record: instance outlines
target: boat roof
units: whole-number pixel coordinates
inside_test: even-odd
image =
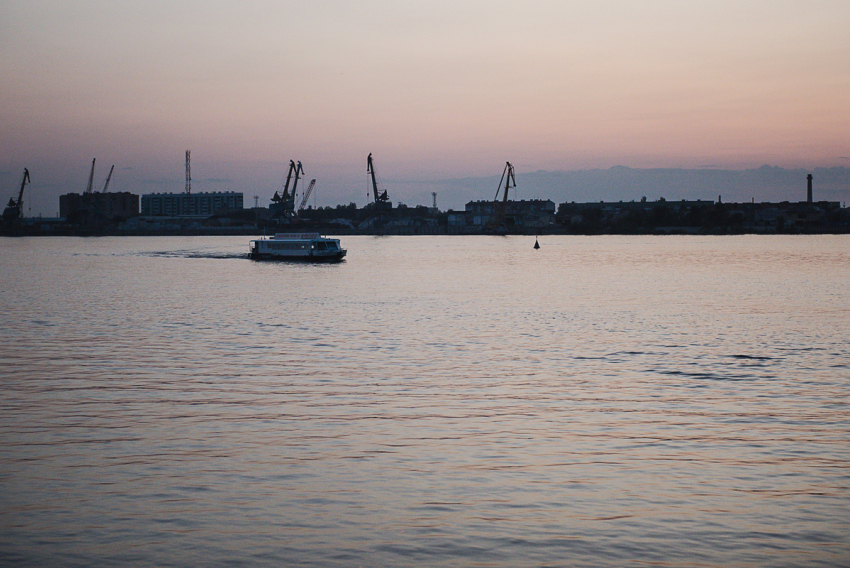
[[[333,239],[321,236],[321,233],[277,233],[273,236],[256,240],[287,240],[291,241],[312,240],[321,240],[338,242],[338,239]]]
[[[311,240],[315,239],[322,238],[319,233],[276,233],[273,238],[277,240]]]

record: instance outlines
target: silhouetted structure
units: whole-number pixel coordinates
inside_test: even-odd
[[[841,232],[846,225],[839,202],[805,202],[757,203],[753,202],[729,203],[695,200],[667,201],[662,198],[657,201],[563,203],[558,207],[557,224],[571,233],[582,234],[603,234],[702,233],[706,234],[790,232],[815,232],[827,230]]]
[[[812,204],[813,202],[813,175],[808,173],[807,178],[807,203]]]
[[[243,194],[239,192],[203,192],[201,193],[158,193],[142,195],[141,199],[142,215],[149,216],[194,217],[208,217],[222,211],[229,210],[243,210]]]
[[[371,152],[367,158],[367,174],[371,176],[371,184],[373,192],[374,202],[370,204],[372,208],[382,210],[392,209],[392,203],[389,199],[387,190],[380,191],[376,171]]]
[[[20,220],[23,214],[23,198],[25,186],[30,182],[30,176],[27,168],[24,168],[22,180],[17,200],[11,198],[3,212],[2,221],[4,225],[10,225]]]
[[[191,171],[190,150],[187,149],[185,153],[185,194],[191,194]]]
[[[282,195],[276,191],[274,195],[271,199],[272,203],[270,207],[273,219],[291,219],[295,213],[295,201],[298,182],[304,171],[300,160],[296,164],[294,160],[290,160],[290,166],[284,186],[282,191]],[[295,176],[294,182],[290,193],[290,185],[293,175]]]
[[[495,216],[500,219],[499,227],[503,227],[506,231],[520,230],[528,228],[543,229],[547,228],[554,223],[556,207],[554,202],[550,200],[523,200],[517,201],[511,200],[503,201],[496,200],[492,201],[472,201],[467,203],[465,207],[466,218],[464,224],[480,230],[494,228],[492,221]]]
[[[507,205],[510,188],[515,188],[516,184],[514,167],[507,161],[501,178],[497,187],[497,191],[492,204],[492,215],[485,227],[489,231],[503,231],[507,230]],[[502,181],[504,181],[503,197],[501,201],[499,199],[499,193],[502,189]]]
[[[119,222],[139,215],[139,196],[128,192],[104,193],[96,193],[92,192],[80,194],[73,193],[60,196],[60,216],[66,219],[68,223],[75,225],[100,225]]]

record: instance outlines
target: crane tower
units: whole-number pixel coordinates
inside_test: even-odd
[[[85,191],[86,194],[92,193],[92,189],[94,172],[95,166],[96,158],[93,158],[91,167],[90,174],[86,190]]]
[[[30,176],[27,168],[24,168],[23,176],[17,201],[14,198],[10,198],[9,202],[2,215],[3,222],[8,223],[15,223],[22,217],[23,209],[23,201],[24,189],[27,183],[30,183]]]
[[[114,165],[112,165],[110,169],[109,173],[106,179],[104,186],[102,190],[102,193],[106,193],[111,179],[112,174],[114,170]]]
[[[377,176],[371,152],[367,158],[367,175],[371,175],[371,183],[374,199],[374,207],[378,209],[392,209],[392,204],[389,200],[387,190],[379,191]]]
[[[506,216],[506,212],[509,193],[509,189],[516,186],[514,168],[510,162],[506,162],[506,165],[499,183],[493,203],[492,207],[493,213],[489,221],[485,227],[489,230],[503,230]],[[499,199],[499,192],[502,191],[502,181],[505,181],[503,197],[501,201]]]

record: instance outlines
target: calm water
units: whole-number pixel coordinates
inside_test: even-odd
[[[0,239],[0,330],[0,563],[52,566],[847,566],[850,557],[850,237],[540,237],[541,250],[532,251],[533,237],[343,237],[349,259],[337,266],[250,262],[245,237],[42,239]]]

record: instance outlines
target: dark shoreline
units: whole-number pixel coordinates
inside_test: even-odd
[[[396,228],[380,230],[368,229],[315,228],[291,229],[286,232],[318,232],[324,235],[335,236],[532,236],[555,235],[590,236],[617,235],[622,236],[718,236],[741,235],[831,235],[850,234],[850,227],[846,226],[836,227],[807,227],[791,230],[780,231],[773,229],[754,230],[750,228],[726,227],[706,229],[691,227],[659,227],[652,231],[627,232],[623,231],[596,231],[582,232],[559,228],[491,233],[479,231],[447,230],[443,228]],[[173,230],[132,230],[41,230],[25,228],[0,232],[0,237],[108,237],[125,236],[129,237],[186,236],[238,236],[255,237],[275,234],[255,227],[199,228]]]

